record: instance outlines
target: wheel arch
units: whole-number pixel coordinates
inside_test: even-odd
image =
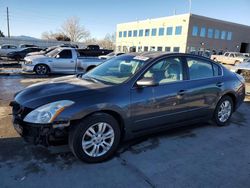
[[[220,99],[225,96],[228,96],[232,99],[233,103],[233,111],[237,110],[236,109],[237,100],[236,95],[232,92],[227,92],[223,94]]]

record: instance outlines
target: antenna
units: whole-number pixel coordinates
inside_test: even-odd
[[[7,23],[8,35],[9,39],[10,37],[10,33],[9,20],[9,11],[7,6]]]

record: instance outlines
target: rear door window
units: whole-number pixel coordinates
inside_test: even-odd
[[[214,76],[214,72],[212,64],[208,61],[206,61],[201,59],[195,58],[187,58],[187,63],[189,71],[189,76],[190,80],[200,79],[209,78]]]

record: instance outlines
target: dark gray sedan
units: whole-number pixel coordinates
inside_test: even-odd
[[[206,58],[189,54],[173,53],[147,52],[149,53],[135,53],[123,55],[109,60],[84,75],[68,76],[33,85],[16,94],[15,99],[11,104],[13,108],[14,126],[18,133],[26,140],[33,143],[47,146],[68,143],[74,155],[85,162],[99,162],[110,158],[115,152],[120,142],[138,136],[192,123],[213,119],[218,126],[224,126],[228,123],[232,114],[240,105],[243,101],[245,96],[245,86],[243,77],[228,70],[221,65]]]

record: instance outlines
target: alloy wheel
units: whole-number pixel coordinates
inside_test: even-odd
[[[218,113],[218,117],[219,121],[224,122],[222,123],[226,122],[229,118],[231,114],[232,110],[232,103],[231,105],[230,101],[226,100],[222,102],[219,108]]]

